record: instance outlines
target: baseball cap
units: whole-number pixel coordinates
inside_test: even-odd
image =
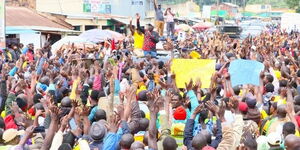
[[[279,133],[273,132],[271,133],[267,136],[267,138],[268,144],[272,146],[279,146],[281,143],[281,135]]]
[[[174,119],[179,120],[185,120],[187,115],[186,111],[185,110],[182,106],[178,107],[177,107],[174,112],[173,114],[174,118]]]
[[[248,105],[244,102],[239,102],[239,110],[242,112],[247,112],[248,108]]]
[[[3,141],[4,139],[4,143],[5,143],[9,142],[15,138],[20,135],[22,135],[26,132],[23,130],[18,131],[17,129],[8,129],[6,130],[5,130],[2,136]]]

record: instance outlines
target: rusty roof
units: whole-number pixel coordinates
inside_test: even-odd
[[[6,26],[40,26],[56,28],[68,29],[72,29],[72,26],[64,21],[60,19],[57,18],[53,19],[53,16],[47,16],[47,14],[41,14],[33,10],[23,7],[6,7]]]

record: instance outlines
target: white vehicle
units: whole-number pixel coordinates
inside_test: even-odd
[[[300,31],[300,14],[298,13],[284,13],[283,15],[282,13],[281,20],[281,30],[286,30],[287,32],[291,32],[292,30],[296,31]]]

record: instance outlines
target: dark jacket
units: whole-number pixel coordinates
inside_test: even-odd
[[[186,147],[187,145],[188,150],[194,150],[192,146],[192,140],[194,136],[193,137],[194,122],[196,122],[192,119],[188,119],[184,130],[184,140],[183,142]],[[214,140],[213,139],[209,145],[210,146],[216,148],[217,148],[222,139],[222,132],[221,121],[218,119],[216,123],[217,125],[217,129],[216,138]]]

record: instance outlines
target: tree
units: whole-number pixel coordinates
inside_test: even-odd
[[[300,1],[298,0],[286,0],[286,2],[289,8],[297,10],[295,11],[299,13],[300,13]]]

